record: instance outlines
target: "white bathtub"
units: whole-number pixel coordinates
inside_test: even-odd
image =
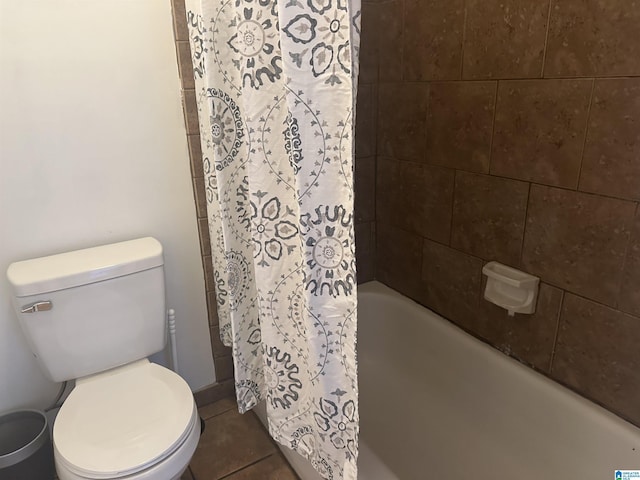
[[[359,480],[494,480],[498,478],[525,480],[613,480],[615,469],[640,470],[640,430],[632,425],[477,340],[432,312],[377,282],[371,282],[359,287],[359,318],[358,345],[361,428],[361,452],[359,460]],[[320,479],[307,462],[290,450],[282,448],[302,480]]]

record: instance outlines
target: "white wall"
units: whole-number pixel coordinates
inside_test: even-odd
[[[57,387],[45,379],[27,348],[11,311],[9,289],[4,272],[12,261],[148,235],[157,237],[165,247],[168,306],[176,309],[179,323],[177,328],[180,371],[194,390],[215,382],[206,311],[204,285],[180,96],[169,0],[0,0],[0,411],[23,406],[45,407],[55,395]]]

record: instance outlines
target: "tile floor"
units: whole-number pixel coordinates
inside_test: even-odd
[[[238,413],[234,398],[226,398],[200,408],[199,413],[206,423],[206,427],[190,465],[181,480],[300,480],[290,466],[253,412],[242,415]]]

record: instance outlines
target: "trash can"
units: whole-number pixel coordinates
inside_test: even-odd
[[[0,480],[52,480],[55,475],[53,452],[47,419],[44,413],[36,410],[21,410],[0,415]]]

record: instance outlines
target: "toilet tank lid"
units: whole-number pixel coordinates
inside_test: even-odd
[[[161,243],[152,236],[138,239],[95,247],[12,263],[8,268],[7,275],[15,296],[22,297],[46,293],[102,281],[146,270],[163,265],[163,252]]]

